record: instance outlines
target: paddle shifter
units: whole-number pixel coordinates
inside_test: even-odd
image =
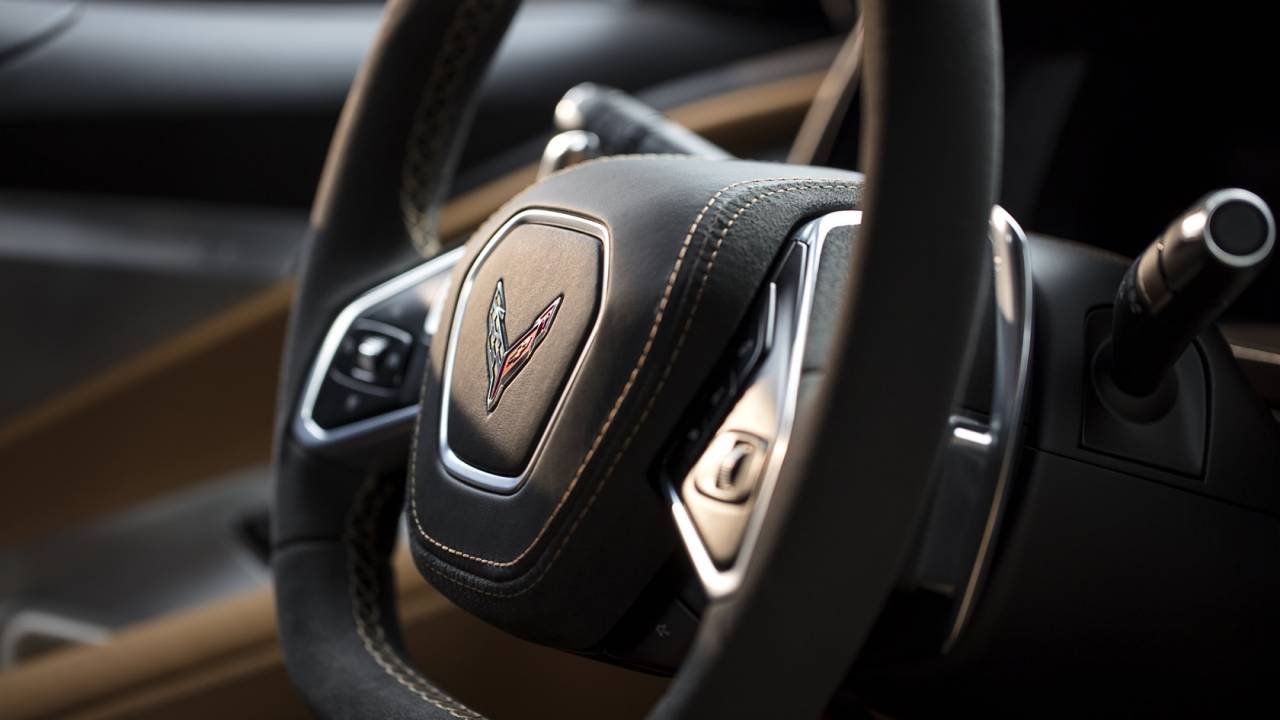
[[[1116,387],[1134,397],[1146,397],[1154,393],[1195,336],[1207,329],[1258,275],[1270,257],[1275,241],[1274,217],[1266,204],[1255,194],[1237,188],[1209,193],[1171,223],[1163,234],[1141,253],[1126,272],[1116,296],[1113,316],[1110,375]]]

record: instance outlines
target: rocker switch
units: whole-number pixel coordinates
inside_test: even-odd
[[[724,502],[737,503],[745,502],[754,490],[763,469],[766,448],[763,440],[748,434],[727,430],[717,436],[693,470],[695,486],[704,495]]]

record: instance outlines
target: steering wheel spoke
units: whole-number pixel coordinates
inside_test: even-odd
[[[838,211],[806,223],[796,233],[730,347],[727,357],[712,375],[712,381],[693,406],[693,420],[681,434],[670,462],[677,475],[662,482],[688,555],[710,599],[731,595],[738,587],[753,550],[790,442],[804,375],[815,370],[808,360],[810,321],[818,298],[819,270],[827,241],[835,234],[844,236],[835,241],[851,243],[862,216],[860,211]],[[690,458],[690,445],[699,453]]]
[[[837,287],[819,285],[827,242],[842,244],[840,255],[846,255],[857,238],[852,232],[861,222],[860,212],[836,212],[802,226],[731,346],[730,354],[693,407],[695,416],[674,444],[662,485],[689,558],[710,600],[731,596],[739,587],[788,452],[795,413],[800,403],[817,401],[805,388],[824,373],[822,353],[829,330],[830,310],[822,308],[847,291],[842,266],[828,268]],[[943,647],[953,646],[971,613],[986,572],[1003,513],[1020,439],[1029,373],[1032,293],[1023,231],[998,205],[992,210],[989,234],[992,272],[991,305],[984,318],[993,331],[980,337],[992,346],[978,349],[976,363],[990,364],[991,392],[979,408],[959,406],[949,420],[946,439],[936,461],[934,499],[920,545],[904,579],[948,596],[954,605]],[[811,329],[819,335],[816,343],[809,343]],[[847,470],[850,477],[857,475],[856,464]],[[815,326],[814,313],[825,320]]]
[[[463,254],[462,247],[442,254],[384,282],[357,297],[339,313],[326,333],[307,378],[293,425],[295,438],[305,447],[330,455],[367,457],[394,454],[402,458],[418,411],[419,393],[426,356],[439,325],[441,308],[452,270]]]

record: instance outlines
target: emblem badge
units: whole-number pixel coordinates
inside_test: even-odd
[[[488,379],[486,398],[487,412],[493,412],[506,388],[527,364],[548,333],[563,299],[562,295],[556,297],[547,307],[542,310],[530,326],[510,345],[507,340],[506,321],[507,311],[504,284],[499,278],[491,301],[487,318],[487,337],[486,348]]]

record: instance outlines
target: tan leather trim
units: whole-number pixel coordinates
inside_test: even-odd
[[[8,480],[6,502],[0,508],[0,545],[8,545],[62,528],[234,469],[269,462],[277,377],[293,284],[285,283],[254,296],[14,419],[0,429],[0,476]],[[747,155],[794,133],[824,76],[813,72],[729,92],[674,108],[669,116],[735,153]],[[441,237],[458,239],[535,179],[536,165],[529,165],[452,200],[442,212]]]
[[[824,77],[824,73],[810,73],[786,78],[721,94],[672,109],[666,115],[737,155],[748,156],[776,145],[780,139],[790,140],[799,126]]]
[[[788,163],[805,165],[818,164],[829,157],[836,139],[843,129],[839,121],[845,115],[853,101],[860,81],[863,54],[864,26],[863,20],[860,16],[843,43],[831,66],[825,74],[818,88],[793,142],[787,159]]]
[[[0,511],[0,544],[8,544],[70,525],[213,475],[264,462],[269,457],[277,378],[292,286],[284,285],[267,290],[44,404],[0,430],[0,476],[6,481],[6,499]]]
[[[10,720],[32,720],[55,717],[70,720],[108,720],[120,718],[303,718],[309,715],[287,682],[277,641],[272,594],[266,588],[139,626],[115,637],[109,644],[58,652],[0,674],[0,717]],[[455,696],[491,717],[641,717],[665,686],[667,681],[539,647],[508,636],[454,607],[419,577],[406,551],[401,550],[394,561],[402,622],[415,660],[426,676]]]

